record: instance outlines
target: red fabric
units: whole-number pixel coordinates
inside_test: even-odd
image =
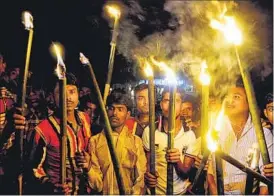
[[[0,99],[0,113],[5,113],[6,112],[5,101],[4,99]]]
[[[130,133],[132,133],[133,132],[134,124],[137,123],[134,117],[130,117],[128,120],[127,119],[125,125],[127,126]]]
[[[42,148],[46,147],[46,151],[45,154],[40,156],[38,165],[36,166],[38,177],[44,174],[49,175],[52,184],[59,183],[60,173],[60,132],[56,132],[60,126],[59,125],[60,120],[55,117],[49,117],[48,119],[44,120],[35,128],[37,132],[35,136],[35,142],[37,146],[37,149],[40,148],[40,153]],[[75,179],[72,177],[76,175],[75,181],[71,182],[77,186],[78,188],[80,180],[78,175],[82,174],[76,174],[76,170],[80,170],[75,166],[75,154],[79,149],[79,152],[86,151],[88,147],[88,142],[91,135],[90,132],[89,117],[85,114],[79,111],[80,120],[82,124],[82,128],[78,130],[77,134],[75,134],[72,128],[68,124],[67,129],[67,137],[69,145],[67,153],[68,153],[67,168],[67,178]],[[73,163],[71,165],[70,159]],[[51,126],[54,125],[55,129]]]

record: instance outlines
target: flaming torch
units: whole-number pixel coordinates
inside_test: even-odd
[[[150,64],[147,61],[145,64],[145,70],[144,70],[148,79],[148,84],[149,102],[149,120],[150,138],[150,174],[151,172],[154,176],[156,171],[155,168],[155,89],[154,82],[153,71]],[[151,195],[156,195],[155,188],[151,188],[150,191],[151,191]]]
[[[191,192],[195,192],[196,187],[200,178],[200,177],[202,174],[210,153],[205,147],[205,136],[206,132],[208,129],[208,120],[209,122],[208,115],[208,111],[209,93],[210,75],[206,72],[207,66],[206,61],[203,61],[201,65],[201,70],[200,74],[199,79],[202,85],[202,92],[201,111],[201,126],[202,130],[201,145],[201,149],[203,153],[203,158],[202,158],[200,166],[197,171],[192,185]]]
[[[265,183],[270,186],[271,185],[272,187],[273,182],[260,174],[252,169],[248,167],[229,155],[224,152],[218,147],[218,143],[219,133],[221,129],[221,125],[223,121],[224,115],[224,105],[223,103],[222,109],[218,115],[216,124],[213,130],[210,130],[207,135],[207,145],[208,149],[212,152],[216,152],[216,156],[217,184],[218,194],[224,195],[223,173],[222,168],[222,163],[221,159],[222,159],[241,170],[241,171],[246,172],[248,176],[256,178],[264,183]],[[254,161],[254,166],[257,162],[257,157]]]
[[[107,5],[106,8],[108,12],[114,19],[114,25],[112,35],[112,39],[110,45],[111,45],[110,58],[109,56],[108,71],[107,80],[105,86],[103,98],[105,104],[106,104],[106,100],[109,93],[112,76],[113,68],[115,53],[117,39],[118,35],[118,31],[120,14],[121,14],[119,9],[116,7]]]
[[[205,145],[205,135],[208,129],[208,125],[209,121],[208,116],[209,91],[210,77],[208,73],[206,72],[207,66],[206,61],[203,61],[201,65],[201,71],[200,76],[199,78],[202,85],[202,92],[201,111],[201,119],[202,137],[202,150],[204,153]]]
[[[217,117],[217,120],[215,125],[214,130],[210,130],[207,134],[207,138],[208,144],[207,142],[208,148],[211,152],[215,152],[218,148],[219,145],[218,144],[219,133],[221,130],[221,126],[223,122],[224,116],[224,102],[222,105],[222,108]],[[223,167],[222,160],[220,156],[215,156],[216,170],[217,186],[217,190],[219,195],[224,195],[224,188],[223,171]]]
[[[168,125],[168,149],[170,149],[174,148],[174,142],[175,122],[175,103],[177,87],[176,86],[176,78],[174,73],[164,62],[160,62],[156,61],[153,57],[151,60],[154,64],[158,66],[166,73],[167,79],[169,83],[169,95],[170,93],[169,102],[169,106]],[[167,181],[166,194],[168,195],[172,195],[173,193],[173,164],[171,163],[167,163]]]
[[[22,14],[22,23],[24,24],[25,28],[25,29],[29,31],[28,43],[27,48],[26,58],[24,72],[22,87],[22,95],[21,99],[20,108],[22,108],[22,114],[24,117],[25,113],[25,107],[26,95],[26,91],[28,75],[29,66],[31,50],[33,37],[33,18],[30,12],[26,11],[25,10]],[[24,145],[24,133],[22,130],[20,133],[20,140],[19,138],[20,144],[20,158],[21,164],[20,173],[18,177],[19,191],[19,195],[22,195],[23,191],[23,165]]]
[[[23,113],[24,113],[25,104],[26,96],[26,90],[28,74],[30,58],[32,44],[33,36],[33,18],[29,11],[24,11],[22,14],[22,23],[24,24],[25,28],[25,29],[29,31],[28,43],[27,47],[27,51],[25,65],[23,81],[22,91],[21,106]]]
[[[206,150],[201,161],[200,167],[198,169],[195,176],[192,187],[192,192],[196,192],[195,191],[198,181],[207,162],[210,152],[214,152],[217,150],[218,146],[217,137],[218,139],[218,134],[221,128],[221,125],[223,121],[224,113],[224,104],[222,105],[222,109],[218,114],[216,123],[214,127],[214,130],[210,129],[209,130],[206,135],[207,147],[210,151]],[[217,170],[217,180],[220,180],[216,183],[218,183],[218,192],[221,193],[223,192],[221,188],[222,183],[219,183],[223,181],[222,178],[222,174],[221,169],[222,171],[221,164],[221,163],[216,156],[216,164],[218,164],[216,168]],[[218,166],[219,164],[219,168]]]
[[[118,186],[120,193],[120,195],[124,195],[125,193],[125,189],[123,180],[122,175],[122,173],[119,161],[115,152],[115,150],[111,133],[112,133],[112,130],[106,110],[105,105],[105,104],[102,97],[98,83],[94,72],[91,64],[87,58],[85,57],[83,53],[80,53],[80,59],[81,63],[85,66],[88,66],[91,76],[98,98],[101,110],[102,110],[103,115],[105,123],[105,133],[107,141],[108,146],[110,153],[114,169],[117,181]]]
[[[59,80],[59,89],[60,95],[59,93],[60,98],[59,99],[59,105],[61,113],[60,125],[61,145],[61,149],[60,154],[61,160],[60,164],[61,166],[60,173],[61,179],[60,183],[63,184],[65,183],[66,175],[66,164],[67,144],[67,115],[66,94],[66,67],[63,61],[62,56],[62,48],[61,44],[55,43],[54,42],[51,46],[51,50],[53,50],[57,59],[57,66],[55,71]]]
[[[242,34],[238,27],[237,26],[235,21],[233,17],[223,16],[224,22],[222,23],[216,20],[211,20],[210,24],[212,28],[217,29],[224,33],[225,38],[231,43],[234,45],[235,52],[238,63],[246,92],[250,111],[255,128],[255,130],[259,146],[262,155],[263,163],[267,165],[270,161],[268,152],[265,140],[265,138],[262,126],[258,112],[259,111],[252,84],[250,74],[247,68],[242,66],[241,61],[239,55],[237,46],[241,44],[242,42]]]

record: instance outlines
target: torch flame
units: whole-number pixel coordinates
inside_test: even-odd
[[[208,149],[212,152],[215,152],[216,151],[218,147],[218,143],[217,139],[218,135],[216,135],[220,132],[222,123],[223,123],[224,115],[224,105],[223,103],[222,108],[217,117],[217,120],[213,130],[211,128],[208,132],[206,137],[207,139],[207,145]],[[213,139],[212,135],[214,135],[215,133],[215,137]]]
[[[210,83],[210,78],[209,74],[206,73],[207,66],[206,61],[203,61],[201,65],[201,72],[199,78],[202,84],[205,85],[209,85]]]
[[[64,79],[65,75],[66,69],[62,56],[63,52],[63,48],[61,44],[59,43],[52,43],[51,48],[51,50],[56,58],[57,58],[57,66],[55,70],[56,73],[59,79]]]
[[[26,30],[28,30],[33,29],[34,25],[33,27],[33,17],[30,12],[26,11],[25,10],[22,14],[22,22],[24,25]]]
[[[166,63],[157,61],[154,58],[154,57],[149,58],[151,59],[151,62],[157,66],[166,73],[166,78],[170,84],[171,83],[176,84],[176,78],[175,74],[171,68],[166,65]]]
[[[151,66],[146,60],[145,64],[145,68],[144,71],[147,77],[153,77],[153,71]]]
[[[229,42],[234,44],[236,45],[240,45],[242,42],[242,34],[238,27],[237,26],[235,21],[233,17],[225,16],[221,17],[224,19],[224,23],[221,23],[220,21],[213,19],[211,20],[210,25],[213,28],[222,31],[225,37]]]
[[[119,9],[117,7],[111,6],[107,5],[109,6],[106,6],[106,8],[109,14],[115,18],[116,19],[120,18],[120,14],[121,14]]]

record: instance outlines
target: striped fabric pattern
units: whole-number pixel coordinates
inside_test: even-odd
[[[60,147],[61,143],[60,132],[60,120],[55,116],[50,116],[49,118],[41,122],[36,128],[35,142],[37,146],[35,150],[39,153],[35,157],[36,160],[39,156],[39,162],[37,162],[36,166],[33,170],[35,176],[39,179],[47,175],[50,179],[51,183],[55,184],[60,182]],[[67,177],[73,181],[69,183],[73,191],[72,194],[77,193],[78,189],[79,189],[80,177],[82,173],[81,169],[76,167],[75,154],[78,150],[78,152],[87,151],[87,146],[91,135],[88,116],[81,112],[76,112],[79,118],[78,125],[80,125],[80,129],[75,133],[73,129],[68,125],[67,128],[68,137],[67,148],[67,164],[66,162]]]
[[[230,122],[228,118],[226,118],[222,128],[221,129],[220,138],[220,142],[223,151],[244,164],[246,164],[248,154],[248,150],[252,147],[253,144],[258,142],[256,137],[254,125],[253,125],[251,120],[251,116],[249,116],[241,136],[238,141],[234,133]],[[230,194],[244,194],[245,189],[246,173],[242,171],[234,166],[224,161],[223,162],[224,181],[225,187],[225,193]],[[272,162],[272,157],[273,137],[272,133],[267,129],[264,129],[265,136],[266,142],[270,156]],[[262,170],[262,161],[260,156],[260,161],[259,166]]]

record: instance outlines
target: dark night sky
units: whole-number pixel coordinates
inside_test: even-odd
[[[79,51],[83,52],[90,57],[99,81],[102,87],[106,73],[109,55],[109,44],[111,33],[108,23],[102,16],[102,4],[107,1],[99,0],[69,0],[65,1],[57,0],[35,0],[31,1],[27,0],[8,0],[1,1],[0,20],[1,25],[0,44],[0,52],[4,55],[9,67],[23,67],[25,62],[25,58],[28,35],[28,31],[26,31],[21,23],[21,14],[23,10],[30,10],[34,18],[34,26],[35,26],[30,68],[33,71],[37,81],[42,82],[51,74],[55,68],[56,63],[50,55],[49,51],[49,47],[52,41],[57,41],[63,44],[66,50],[65,62],[68,70],[75,73],[79,76],[81,74],[82,78],[87,77],[81,68],[78,58]],[[115,73],[125,62],[122,57],[116,56],[115,63]],[[272,0],[259,0],[260,4],[263,8],[272,9]],[[119,75],[114,73],[114,80]],[[147,2],[152,2],[152,0],[147,0]]]

